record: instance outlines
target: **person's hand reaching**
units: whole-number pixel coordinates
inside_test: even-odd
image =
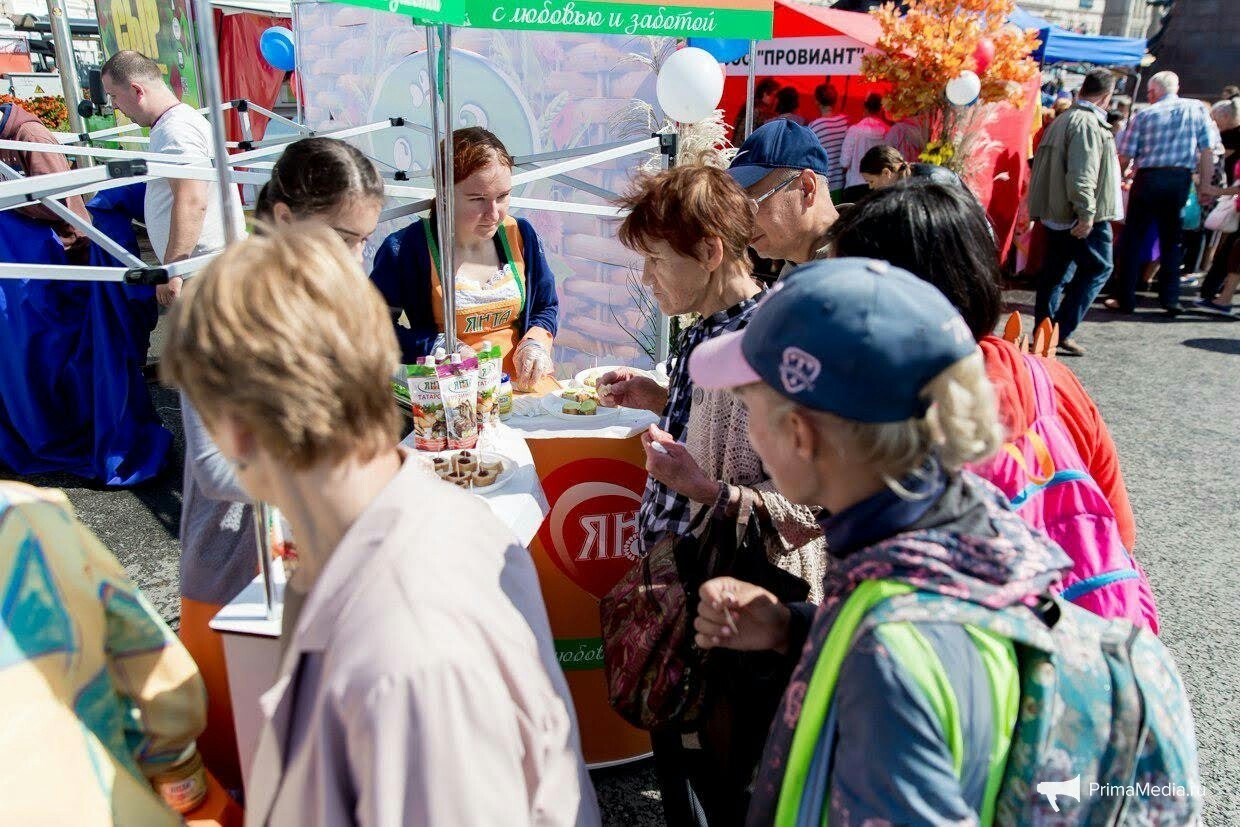
[[[646,468],[651,477],[677,492],[700,504],[713,504],[719,495],[720,483],[705,473],[684,445],[675,441],[670,434],[651,424],[641,435],[641,441],[646,451]]]
[[[634,368],[624,367],[604,374],[597,381],[596,388],[598,392],[600,404],[606,407],[623,407],[647,410],[661,415],[667,403],[668,392],[644,372]]]
[[[696,645],[701,649],[726,648],[741,651],[786,651],[791,613],[772,593],[756,585],[729,577],[719,577],[708,581],[699,588],[700,603],[694,623]]]

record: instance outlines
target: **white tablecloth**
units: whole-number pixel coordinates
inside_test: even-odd
[[[514,478],[498,490],[474,489],[474,493],[486,502],[498,518],[510,528],[523,546],[528,547],[536,535],[549,507],[530,452],[522,433],[502,424],[497,428],[483,432],[476,450],[500,453],[517,465]],[[400,444],[413,449],[413,436],[412,431]]]
[[[558,416],[547,409],[542,397],[530,396],[519,396],[514,399],[513,413],[505,423],[526,439],[570,438],[594,438],[625,439],[639,434],[652,424],[658,424],[659,416],[649,411],[625,408],[615,409],[616,413],[600,417],[585,416],[571,417]]]

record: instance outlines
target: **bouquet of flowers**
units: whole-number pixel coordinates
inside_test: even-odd
[[[37,117],[51,131],[63,131],[67,130],[68,110],[63,98],[56,96],[39,96],[29,99],[23,99],[10,95],[0,95],[0,104],[9,103],[18,105]]]

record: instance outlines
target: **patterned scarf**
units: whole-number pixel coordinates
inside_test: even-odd
[[[946,496],[960,496],[967,507],[982,507],[997,536],[965,536],[953,530],[952,524],[912,530],[855,552],[833,566],[824,580],[824,600],[817,610],[806,643],[769,734],[747,821],[753,827],[772,823],[776,811],[792,741],[811,676],[840,607],[856,587],[865,580],[896,580],[924,590],[965,600],[996,609],[1031,600],[1046,591],[1072,563],[1060,548],[1013,513],[998,490],[966,471],[949,481]]]

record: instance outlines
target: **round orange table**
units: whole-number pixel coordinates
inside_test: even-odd
[[[559,661],[566,675],[578,717],[585,760],[592,769],[636,760],[650,754],[650,735],[629,725],[609,706],[604,679],[599,601],[634,563],[638,511],[646,479],[644,451],[637,436],[622,439],[566,437],[560,438],[526,438],[551,509],[530,548],[538,572]]]

